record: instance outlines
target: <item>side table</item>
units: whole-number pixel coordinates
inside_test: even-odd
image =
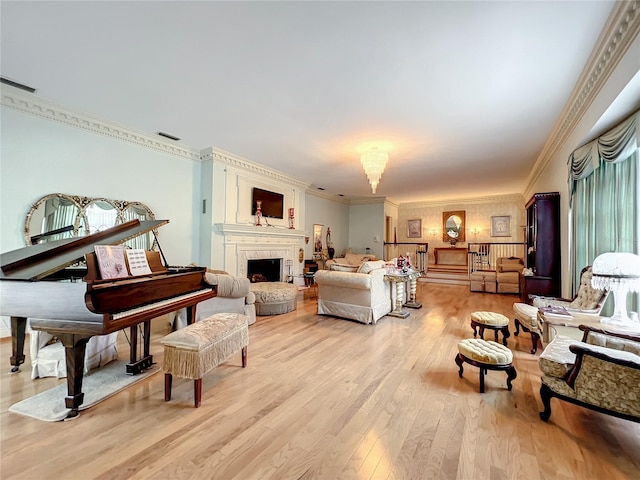
[[[388,315],[401,318],[405,318],[409,316],[409,312],[403,309],[403,305],[412,308],[421,308],[422,305],[416,301],[417,278],[420,276],[420,273],[415,271],[402,272],[401,270],[396,272],[387,272],[383,278],[391,284],[395,284],[396,290],[395,300],[393,297],[393,289],[391,289],[391,302],[392,310]],[[405,289],[405,282],[409,282],[409,294],[407,303],[403,304],[403,300]]]

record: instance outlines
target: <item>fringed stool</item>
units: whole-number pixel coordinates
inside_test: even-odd
[[[480,383],[480,393],[484,393],[484,376],[487,370],[504,370],[507,374],[507,387],[510,392],[512,388],[512,380],[517,377],[517,373],[514,367],[512,366],[513,354],[507,347],[495,342],[478,339],[464,339],[459,342],[458,347],[459,352],[455,358],[455,362],[459,367],[459,376],[462,377],[463,373],[463,362],[479,367],[480,371],[479,381]]]
[[[498,332],[501,331],[503,335],[503,345],[507,346],[507,338],[511,335],[508,328],[509,324],[509,318],[499,313],[485,311],[471,312],[471,325],[475,338],[477,334],[476,328],[479,328],[480,338],[484,338],[484,330],[489,329],[494,330],[494,338],[495,342],[498,342]]]
[[[164,346],[164,354],[163,369],[165,373],[165,401],[169,401],[171,397],[172,379],[173,375],[194,380],[194,401],[196,409],[201,405],[202,377],[211,370],[228,359],[232,355],[241,350],[242,354],[242,368],[246,367],[247,360],[248,330],[248,317],[244,315],[235,313],[218,313],[167,335],[160,341]]]

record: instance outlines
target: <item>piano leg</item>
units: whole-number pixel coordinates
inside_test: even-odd
[[[12,355],[10,358],[10,362],[12,366],[11,373],[15,373],[19,371],[19,366],[24,363],[25,359],[24,350],[25,334],[27,319],[26,317],[13,317],[12,315],[11,320],[12,348]]]
[[[75,417],[78,413],[78,408],[83,402],[83,398],[82,387],[86,344],[91,337],[74,334],[59,334],[58,336],[65,348],[67,375],[67,387],[68,395],[65,399],[65,406],[73,411],[67,417]]]
[[[136,325],[130,327],[130,362],[126,366],[126,374],[133,375],[137,374],[151,367],[153,363],[153,358],[150,354],[150,320],[143,322],[143,355],[141,359],[138,359],[137,349],[138,339],[138,331]]]

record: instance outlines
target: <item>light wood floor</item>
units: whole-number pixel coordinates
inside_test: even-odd
[[[127,478],[190,479],[516,479],[637,479],[640,471],[640,425],[552,399],[553,412],[549,424],[540,421],[538,356],[531,356],[529,335],[509,338],[518,375],[512,392],[507,391],[505,372],[488,372],[485,394],[478,393],[478,369],[466,365],[464,378],[459,379],[454,361],[458,340],[470,336],[469,313],[475,310],[492,310],[511,316],[515,296],[471,293],[466,286],[419,283],[418,296],[425,306],[406,319],[383,317],[375,327],[315,314],[316,301],[301,292],[298,309],[290,314],[260,318],[250,329],[249,364],[242,370],[239,354],[203,379],[203,406],[193,409],[192,382],[175,378],[172,402],[163,401],[163,374],[156,374],[84,412],[72,421],[45,423],[7,412],[11,404],[63,381],[52,378],[31,380],[27,366],[17,375],[9,375],[10,340],[0,344],[4,366],[1,376],[1,477],[33,479],[123,479]],[[158,341],[166,325],[154,324],[154,353],[161,364],[162,354]]]

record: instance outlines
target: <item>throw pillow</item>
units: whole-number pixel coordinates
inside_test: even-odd
[[[332,271],[352,272],[356,272],[356,271],[358,267],[353,265],[337,264],[335,263],[330,265],[329,270]]]
[[[499,272],[520,272],[523,268],[523,264],[520,258],[516,257],[510,257],[509,259],[505,258],[500,262],[499,267]]]
[[[384,268],[384,261],[380,260],[378,261],[366,261],[361,264],[357,271],[357,273],[362,273],[366,274],[371,273],[371,271],[382,268]]]

